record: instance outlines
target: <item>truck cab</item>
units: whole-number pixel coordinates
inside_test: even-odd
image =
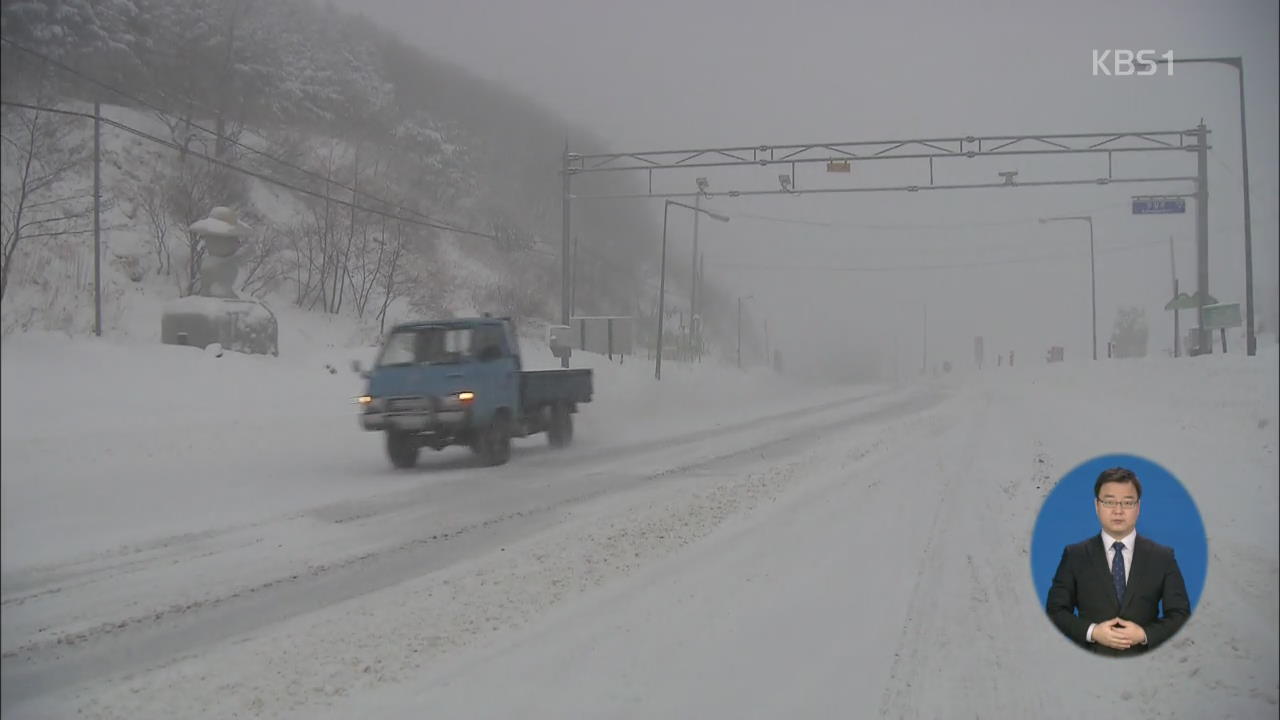
[[[510,458],[510,439],[545,431],[553,447],[566,447],[572,439],[572,417],[579,403],[591,401],[592,387],[591,370],[524,371],[517,336],[509,319],[485,317],[405,323],[394,327],[384,341],[373,367],[363,374],[367,379],[366,393],[359,397],[361,428],[385,433],[388,457],[396,468],[414,467],[421,447],[441,450],[450,445],[466,445],[488,465],[501,465]]]

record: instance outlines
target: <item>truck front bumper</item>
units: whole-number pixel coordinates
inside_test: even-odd
[[[359,416],[359,421],[363,429],[370,431],[393,430],[422,434],[453,436],[466,428],[470,419],[470,408],[448,403],[446,399],[428,396],[395,396],[373,399]]]
[[[359,419],[362,429],[369,431],[378,431],[390,429],[417,433],[454,434],[467,425],[468,410],[441,410],[437,411],[369,411],[361,414]]]

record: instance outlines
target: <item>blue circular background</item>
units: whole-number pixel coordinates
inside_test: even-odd
[[[1031,547],[1031,571],[1042,609],[1065,547],[1101,533],[1094,502],[1093,486],[1101,471],[1118,466],[1133,470],[1142,485],[1141,508],[1136,530],[1139,534],[1173,549],[1186,586],[1192,611],[1196,608],[1203,589],[1207,572],[1207,542],[1203,522],[1190,494],[1170,472],[1153,461],[1133,455],[1113,454],[1098,457],[1081,464],[1065,475],[1045,499],[1034,528]]]

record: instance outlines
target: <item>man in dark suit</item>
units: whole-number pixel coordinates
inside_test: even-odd
[[[1190,602],[1172,549],[1136,534],[1142,488],[1134,472],[1124,468],[1112,468],[1101,473],[1094,484],[1095,508],[1102,530],[1100,534],[1066,547],[1049,591],[1046,608],[1051,620],[1068,637],[1086,649],[1104,655],[1123,656],[1144,653],[1169,639],[1190,616]]]

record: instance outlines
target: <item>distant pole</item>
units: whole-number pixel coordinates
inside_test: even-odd
[[[1236,66],[1238,72],[1240,109],[1242,170],[1243,175],[1245,264],[1246,334],[1247,356],[1255,356],[1257,348],[1255,328],[1251,223],[1251,203],[1249,183],[1249,176],[1243,70],[1243,59],[1239,57]]]
[[[1174,239],[1171,234],[1169,241],[1171,268],[1172,286],[1175,305],[1174,314],[1174,333],[1173,356],[1176,358],[1180,356],[1179,346],[1180,330],[1180,319],[1179,315],[1180,311],[1176,306],[1176,300],[1179,290],[1176,268],[1176,262],[1174,250]]]
[[[901,361],[899,343],[899,333],[895,327],[895,332],[893,333],[894,347],[893,379],[898,382],[900,375],[900,369]]]
[[[658,314],[655,373],[655,380],[661,380],[661,374],[665,307],[665,262],[667,246],[667,218],[672,202],[668,200],[664,205],[664,213],[660,273],[660,286]]]
[[[701,362],[703,352],[703,344],[702,339],[705,334],[705,329],[701,320],[699,323],[696,351],[697,361]],[[701,284],[703,280],[705,271],[705,254],[700,252],[698,256],[697,277],[696,284]]]
[[[1092,217],[1088,215],[1087,220],[1089,228],[1090,246],[1091,280],[1092,343],[1093,351],[1093,360],[1097,361],[1097,318],[1096,295],[1096,274],[1095,251],[1094,234]]]
[[[1197,347],[1199,353],[1212,353],[1212,340],[1210,334],[1204,327],[1204,307],[1209,294],[1208,210],[1207,147],[1207,128],[1202,121],[1196,129],[1198,143],[1197,156],[1197,185],[1196,192],[1197,214]]]
[[[95,309],[95,335],[100,337],[102,333],[101,278],[100,206],[101,191],[100,174],[100,136],[101,120],[100,103],[94,102],[94,191],[93,195],[94,209],[94,287]]]
[[[1155,60],[1159,62],[1180,63],[1208,63],[1229,65],[1237,69],[1241,139],[1241,154],[1243,191],[1245,278],[1245,326],[1247,355],[1252,356],[1256,354],[1256,338],[1254,321],[1251,216],[1251,199],[1249,183],[1246,119],[1242,56],[1175,58],[1171,54],[1167,60]],[[1203,328],[1202,304],[1197,309],[1200,325],[1196,342],[1208,346],[1208,352],[1212,351],[1211,333],[1206,333]],[[1199,126],[1201,142],[1201,157],[1207,140],[1203,122]],[[1207,279],[1197,289],[1203,296],[1207,296]],[[1203,260],[1207,266],[1207,223],[1204,236],[1205,247]],[[1200,187],[1204,184],[1206,175],[1203,170],[1200,175]],[[1204,202],[1207,207],[1207,188]]]
[[[737,359],[736,363],[738,368],[741,369],[742,365],[741,360],[741,330],[742,302],[742,298],[739,296],[737,306]]]
[[[1096,293],[1096,269],[1093,219],[1091,215],[1083,215],[1081,216],[1066,216],[1042,218],[1038,221],[1042,224],[1051,222],[1074,221],[1083,221],[1088,224],[1089,230],[1091,300],[1091,316],[1092,356],[1094,361],[1098,360],[1097,343],[1097,316]]]
[[[770,347],[768,325],[767,319],[764,319],[763,324],[764,332],[765,354],[766,365],[771,365]]]
[[[921,370],[922,374],[927,374],[927,302],[923,306],[922,342],[922,363]]]

